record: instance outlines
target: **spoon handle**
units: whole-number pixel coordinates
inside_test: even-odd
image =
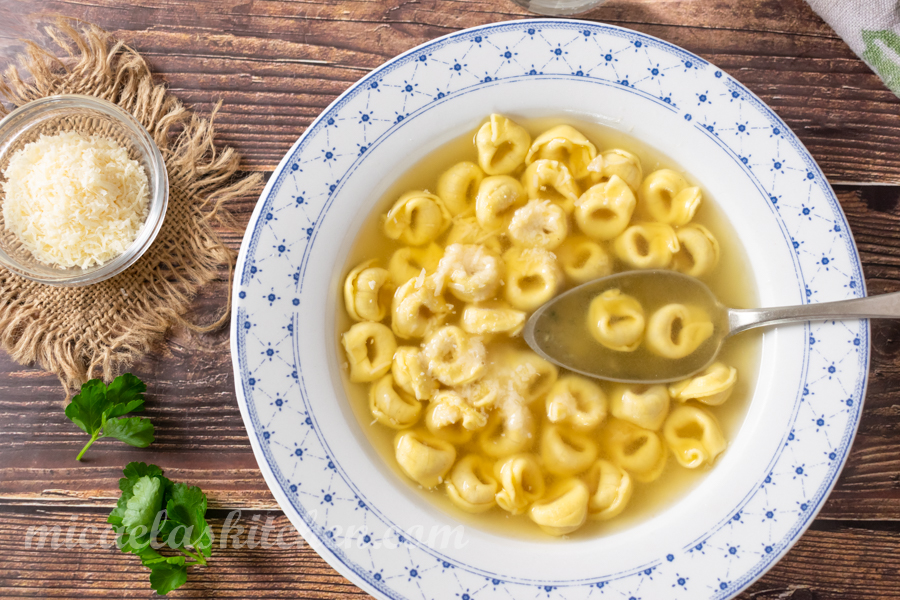
[[[900,318],[900,291],[876,296],[840,301],[792,306],[755,309],[728,309],[729,335],[760,326],[800,321],[839,319],[886,318]]]

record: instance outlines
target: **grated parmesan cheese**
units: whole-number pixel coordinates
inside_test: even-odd
[[[89,137],[77,132],[67,132],[51,136],[44,135],[15,152],[3,174],[6,179],[2,185],[5,196],[2,213],[6,229],[12,231],[38,261],[58,266],[86,268],[102,264],[123,253],[135,239],[149,212],[149,186],[146,172],[139,162],[128,157],[127,151],[113,140],[94,135]]]

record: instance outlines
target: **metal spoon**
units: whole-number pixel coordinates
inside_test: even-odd
[[[556,297],[535,311],[523,329],[523,338],[535,352],[559,366],[590,377],[628,383],[658,383],[683,379],[701,371],[713,363],[727,337],[760,326],[812,320],[875,318],[900,318],[900,292],[834,302],[772,308],[748,309],[734,309],[723,306],[704,283],[694,278],[673,271],[630,271],[598,279],[578,286]],[[707,313],[714,326],[713,333],[693,352],[684,358],[674,359],[657,356],[642,343],[634,352],[611,351],[594,339],[588,328],[588,308],[592,300],[603,292],[615,288],[639,300],[647,318],[662,306],[672,303],[699,306]]]

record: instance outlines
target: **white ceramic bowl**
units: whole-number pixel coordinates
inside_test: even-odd
[[[843,214],[820,169],[784,123],[745,87],[702,59],[655,38],[613,26],[574,21],[534,20],[485,26],[440,38],[398,57],[362,79],[326,110],[287,154],[260,198],[242,247],[234,293],[232,343],[238,399],[260,467],[278,502],[309,543],[342,574],[380,598],[569,598],[730,598],[749,585],[792,546],[821,507],[845,460],[857,425],[865,389],[869,350],[867,322],[817,323],[772,329],[764,334],[758,385],[741,429],[711,474],[689,494],[653,518],[619,533],[596,539],[524,541],[466,528],[461,546],[450,533],[458,523],[417,496],[376,454],[357,422],[342,389],[335,323],[343,267],[351,243],[373,204],[397,176],[426,153],[475,126],[491,111],[524,117],[569,115],[620,129],[671,156],[710,190],[747,250],[762,305],[827,301],[864,295],[860,263]]]

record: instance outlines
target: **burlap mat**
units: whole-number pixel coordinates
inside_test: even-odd
[[[58,376],[68,392],[93,376],[112,379],[120,370],[151,349],[173,325],[183,325],[200,332],[221,327],[228,319],[228,300],[219,320],[203,327],[183,319],[199,287],[214,279],[222,266],[233,267],[234,253],[224,246],[212,226],[231,223],[222,204],[240,196],[258,192],[261,179],[258,174],[237,180],[239,157],[231,148],[215,149],[212,120],[199,118],[153,81],[147,65],[139,54],[94,25],[80,25],[78,29],[63,20],[47,31],[63,53],[59,56],[30,42],[26,56],[20,57],[20,69],[11,66],[0,78],[0,97],[16,107],[43,96],[72,93],[96,96],[112,102],[137,117],[159,146],[168,170],[170,197],[164,224],[154,244],[134,266],[108,281],[81,288],[53,287],[35,283],[0,268],[0,345],[17,363],[36,364]],[[0,116],[10,112],[0,107]]]

